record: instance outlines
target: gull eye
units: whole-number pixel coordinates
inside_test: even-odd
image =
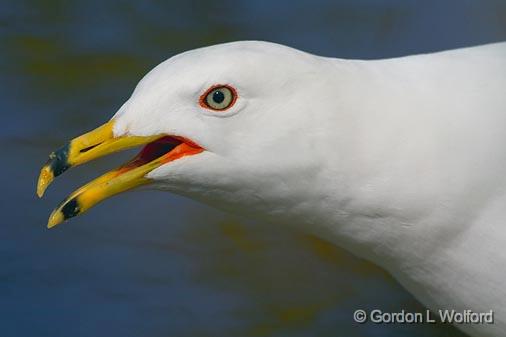
[[[217,85],[210,88],[201,96],[200,101],[200,105],[205,108],[220,111],[225,110],[229,108],[234,104],[237,97],[235,89],[227,85]]]

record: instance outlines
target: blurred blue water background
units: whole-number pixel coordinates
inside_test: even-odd
[[[36,200],[35,187],[38,170],[50,151],[70,138],[95,127],[109,118],[129,95],[138,80],[158,62],[187,49],[233,40],[258,39],[278,42],[321,55],[368,59],[419,53],[506,40],[506,1],[416,1],[410,0],[272,1],[83,1],[0,1],[0,149],[1,153],[0,184],[0,336],[124,336],[461,336],[459,332],[447,325],[378,325],[353,323],[352,312],[359,308],[378,308],[388,311],[421,311],[425,309],[383,271],[320,240],[289,229],[238,219],[168,193],[142,191],[119,196],[103,203],[85,215],[48,232],[45,226],[47,217],[52,208],[73,189],[132,156],[130,152],[73,170],[51,187],[43,200]]]

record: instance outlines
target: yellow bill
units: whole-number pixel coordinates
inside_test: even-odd
[[[113,133],[114,120],[112,120],[107,123],[85,134],[74,139],[59,149],[51,153],[46,164],[42,169],[39,178],[37,186],[37,195],[42,198],[47,188],[55,178],[70,168],[76,166],[112,153],[127,149],[151,142],[161,137],[160,135],[147,137],[127,136],[114,138]]]
[[[164,135],[146,136],[127,136],[115,137],[113,133],[114,121],[112,120],[94,130],[72,140],[66,145],[50,154],[48,161],[41,171],[37,186],[37,195],[42,197],[49,184],[58,176],[70,168],[109,154],[141,145],[145,145],[141,152],[132,160],[118,168],[103,175],[80,188],[64,200],[52,213],[48,222],[48,229],[70,218],[83,213],[101,201],[120,193],[150,182],[145,176],[149,172],[162,165],[183,156],[200,153],[204,150],[194,143],[181,137]]]

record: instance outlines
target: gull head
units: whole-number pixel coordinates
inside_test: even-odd
[[[284,208],[283,203],[305,193],[311,177],[318,174],[318,161],[325,151],[317,146],[319,134],[316,112],[326,104],[321,95],[328,84],[320,77],[327,64],[326,59],[273,43],[250,41],[223,44],[194,50],[177,55],[158,65],[141,80],[131,96],[108,122],[96,129],[74,139],[51,154],[40,175],[37,192],[40,197],[54,178],[70,168],[118,151],[139,146],[143,146],[137,156],[117,169],[108,172],[80,188],[63,201],[51,214],[48,225],[50,227],[82,213],[106,198],[142,185],[171,191],[226,209],[250,209],[264,208],[275,213],[280,210],[269,206],[273,200],[279,200],[278,208]]]

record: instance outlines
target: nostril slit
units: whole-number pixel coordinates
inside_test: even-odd
[[[92,149],[101,144],[103,143],[99,143],[82,149],[78,152],[83,153],[84,153]]]

